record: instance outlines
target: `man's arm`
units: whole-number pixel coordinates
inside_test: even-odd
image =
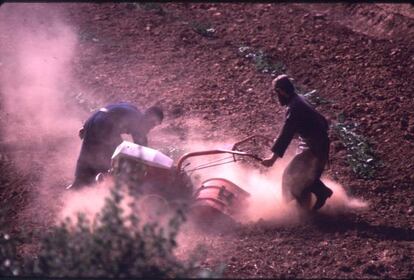
[[[277,159],[278,158],[277,154],[273,153],[271,157],[268,158],[263,160],[262,162],[262,166],[263,165],[267,167],[269,167],[273,165]]]
[[[148,144],[148,140],[146,136],[138,132],[139,133],[133,133],[131,134],[133,139],[134,143],[144,146],[147,146]]]
[[[131,135],[133,139],[134,143],[144,146],[148,146],[147,132],[142,122],[142,115],[134,111],[133,111],[128,114],[125,124],[125,132]]]
[[[294,113],[290,110],[289,110],[283,127],[281,133],[275,141],[271,149],[273,155],[268,158],[263,160],[262,163],[264,166],[268,167],[272,166],[277,159],[278,158],[283,156],[288,146],[292,140],[296,132],[297,128],[297,119]]]
[[[78,134],[80,139],[83,140],[85,135],[85,129],[83,125],[80,129]]]

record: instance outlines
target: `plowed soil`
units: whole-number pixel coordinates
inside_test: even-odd
[[[357,178],[346,160],[346,151],[336,135],[331,133],[331,164],[326,173],[346,187],[349,192],[370,201],[369,210],[361,213],[333,218],[319,216],[302,225],[282,228],[262,223],[241,227],[237,232],[211,239],[211,250],[202,266],[212,268],[221,263],[225,263],[224,276],[234,278],[256,277],[279,278],[291,277],[306,278],[414,278],[414,176],[412,170],[414,166],[414,90],[413,6],[409,4],[323,4],[177,3],[137,5],[133,3],[111,4],[62,3],[54,5],[65,15],[65,21],[74,27],[79,37],[76,58],[73,62],[74,75],[78,83],[89,89],[78,104],[83,118],[89,109],[120,100],[131,101],[144,108],[155,103],[161,104],[166,112],[165,130],[182,130],[188,118],[200,118],[210,125],[202,134],[207,140],[226,135],[241,138],[255,133],[276,136],[283,123],[285,109],[270,100],[270,86],[273,76],[257,70],[254,63],[240,54],[240,47],[245,46],[263,50],[284,66],[281,70],[293,77],[297,86],[306,91],[316,89],[319,97],[330,101],[316,106],[334,125],[341,114],[349,121],[358,123],[356,131],[366,137],[382,164],[372,180]],[[1,179],[4,183],[0,195],[1,201],[12,200],[16,206],[10,217],[15,217],[27,199],[29,175],[21,176],[11,166],[3,165]],[[209,33],[200,32],[203,25],[213,28]],[[73,101],[78,93],[73,89]],[[2,115],[2,122],[8,119]]]

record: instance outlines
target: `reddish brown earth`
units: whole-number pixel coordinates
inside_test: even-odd
[[[131,4],[59,4],[66,17],[66,21],[76,29],[80,39],[74,66],[75,78],[84,86],[91,90],[83,95],[86,106],[95,107],[114,101],[129,100],[145,107],[158,102],[166,109],[166,130],[179,130],[187,118],[199,117],[211,125],[211,131],[203,131],[206,139],[219,138],[221,133],[239,138],[256,133],[275,135],[282,125],[284,110],[270,100],[269,91],[272,75],[257,72],[253,63],[239,54],[238,48],[245,45],[262,49],[283,63],[287,73],[293,77],[299,87],[308,90],[317,89],[319,96],[331,102],[317,107],[335,124],[339,114],[344,113],[348,120],[358,123],[357,131],[368,138],[376,154],[383,164],[373,180],[357,179],[346,162],[346,154],[337,137],[332,133],[331,165],[327,173],[346,187],[349,192],[370,201],[370,211],[333,219],[316,217],[304,225],[282,228],[260,223],[239,228],[239,232],[213,239],[208,257],[202,266],[211,267],[225,262],[224,276],[235,278],[243,277],[354,278],[414,278],[414,195],[413,191],[414,121],[413,81],[414,57],[413,7],[407,3],[404,7],[381,4],[283,4],[219,3],[161,4],[163,12]],[[14,201],[17,211],[23,205],[28,192],[27,183],[29,176],[19,177],[12,168],[5,164],[1,177],[8,189],[2,188],[1,199]],[[212,38],[196,33],[192,26],[197,23],[208,23],[216,30]]]

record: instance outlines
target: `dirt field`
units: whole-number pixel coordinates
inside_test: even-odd
[[[212,267],[225,262],[224,276],[234,278],[257,277],[280,278],[414,278],[414,176],[412,170],[414,166],[414,107],[412,74],[414,70],[414,7],[409,4],[276,4],[226,3],[110,4],[61,3],[37,5],[37,10],[43,13],[46,5],[57,12],[65,24],[71,26],[77,37],[73,59],[69,61],[72,79],[64,84],[65,104],[76,124],[68,126],[61,141],[73,142],[77,133],[75,127],[82,122],[90,110],[109,103],[122,100],[134,102],[144,108],[156,103],[161,104],[166,113],[165,123],[154,135],[175,131],[177,142],[198,126],[189,127],[188,119],[201,120],[204,124],[198,134],[207,140],[218,139],[224,135],[238,139],[255,133],[276,136],[283,123],[284,109],[271,101],[269,94],[272,74],[258,71],[259,64],[245,57],[241,47],[259,49],[273,57],[279,73],[286,72],[295,79],[295,85],[304,92],[316,89],[321,102],[316,106],[335,126],[341,118],[356,125],[355,131],[366,138],[380,163],[373,179],[358,178],[347,161],[347,152],[338,135],[331,131],[331,164],[326,173],[344,186],[348,192],[369,201],[369,211],[332,218],[316,217],[297,226],[277,227],[262,222],[241,227],[237,232],[208,239],[212,249],[202,266]],[[0,200],[14,205],[9,212],[13,227],[37,223],[22,215],[32,196],[33,185],[45,168],[52,168],[58,148],[43,138],[21,138],[40,151],[38,157],[30,159],[31,172],[22,172],[8,148],[17,144],[9,138],[10,129],[2,129]],[[3,33],[0,38],[0,66],[1,84],[6,84],[13,65],[13,42]],[[61,176],[58,168],[53,183],[54,191],[70,180],[70,172]],[[4,128],[13,116],[3,109],[0,117]],[[54,217],[52,211],[44,216],[44,225]],[[2,101],[9,88],[1,87]],[[50,147],[43,153],[40,147]],[[48,25],[46,18],[40,24]],[[76,159],[77,149],[71,158]]]

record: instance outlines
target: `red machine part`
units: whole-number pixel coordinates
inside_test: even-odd
[[[203,182],[201,186],[195,192],[193,196],[192,211],[192,215],[196,216],[196,221],[205,225],[210,225],[219,221],[221,224],[225,225],[243,215],[243,210],[247,209],[250,194],[235,184],[228,180],[223,178],[212,178]],[[245,157],[252,158],[258,161],[263,161],[260,157],[255,154],[237,150],[243,145],[251,141],[255,142],[256,140],[264,141],[268,146],[274,141],[268,137],[260,135],[252,135],[234,144],[231,150],[227,150],[221,149],[192,152],[183,155],[178,161],[177,168],[179,172],[184,172],[184,162],[191,157],[196,157],[208,155],[223,154],[229,154],[233,156],[233,161],[236,161],[236,157]],[[195,167],[192,171],[201,169],[209,166],[220,165],[218,164],[211,164],[200,167]]]
[[[235,184],[228,180],[223,178],[212,178],[203,182],[201,187],[197,189],[193,197],[194,197],[193,208],[196,208],[202,206],[208,206],[214,208],[227,215],[233,217],[237,216],[242,210],[246,208],[247,204],[247,198],[251,195]]]

